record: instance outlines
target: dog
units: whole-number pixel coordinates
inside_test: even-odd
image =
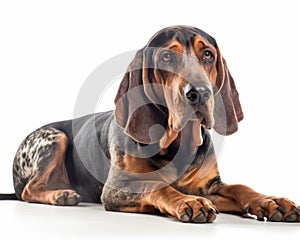
[[[225,60],[222,56],[215,39],[200,29],[188,26],[173,26],[162,29],[151,38],[145,47],[138,51],[129,66],[120,84],[115,100],[115,110],[81,117],[76,119],[48,124],[32,132],[21,144],[16,154],[13,165],[13,175],[15,195],[6,195],[7,199],[16,198],[23,201],[68,206],[73,206],[82,201],[101,203],[107,211],[114,211],[157,214],[172,216],[182,222],[203,223],[212,223],[220,212],[244,215],[249,214],[256,215],[258,220],[289,222],[300,222],[300,208],[293,202],[286,198],[263,195],[244,185],[234,185],[226,184],[221,181],[211,137],[209,132],[212,128],[221,135],[234,134],[238,129],[238,122],[244,119],[238,92]]]

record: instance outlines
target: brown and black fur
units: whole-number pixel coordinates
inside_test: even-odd
[[[185,26],[174,26],[162,30],[153,36],[145,47],[138,51],[122,81],[115,100],[116,106],[115,111],[95,114],[72,120],[49,124],[31,133],[23,142],[17,152],[13,166],[13,176],[16,195],[20,200],[57,205],[77,205],[80,201],[101,202],[106,210],[127,212],[158,213],[172,216],[183,222],[209,223],[214,221],[219,212],[256,215],[259,220],[299,222],[300,210],[291,200],[261,194],[244,185],[230,185],[222,182],[219,174],[216,157],[208,129],[214,128],[219,134],[228,135],[237,131],[237,123],[244,118],[235,84],[215,40],[210,36],[197,28]],[[153,132],[150,128],[158,124],[162,127]],[[127,94],[134,90],[134,96]],[[136,109],[137,102],[142,106]]]

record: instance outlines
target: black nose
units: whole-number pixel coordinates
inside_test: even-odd
[[[185,94],[185,95],[190,104],[194,105],[195,104],[199,103],[203,104],[207,101],[208,101],[211,96],[211,90],[206,86],[204,85],[197,88],[193,87],[191,87]]]

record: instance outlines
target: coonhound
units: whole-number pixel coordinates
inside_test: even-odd
[[[13,165],[13,177],[16,197],[23,201],[67,206],[76,205],[81,201],[102,203],[107,211],[154,213],[172,216],[182,222],[207,223],[213,222],[219,212],[256,215],[258,220],[299,222],[300,208],[291,201],[285,198],[263,195],[244,185],[234,185],[226,184],[221,181],[211,137],[208,130],[212,128],[221,135],[228,135],[237,131],[239,122],[244,118],[236,86],[214,38],[195,27],[183,26],[173,26],[161,30],[152,37],[145,47],[137,52],[121,82],[115,100],[115,111],[93,114],[76,119],[48,124],[31,133],[22,143],[17,151]]]

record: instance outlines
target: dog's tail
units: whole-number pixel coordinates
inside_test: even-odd
[[[11,194],[0,194],[0,200],[19,200],[16,195],[15,193]]]

